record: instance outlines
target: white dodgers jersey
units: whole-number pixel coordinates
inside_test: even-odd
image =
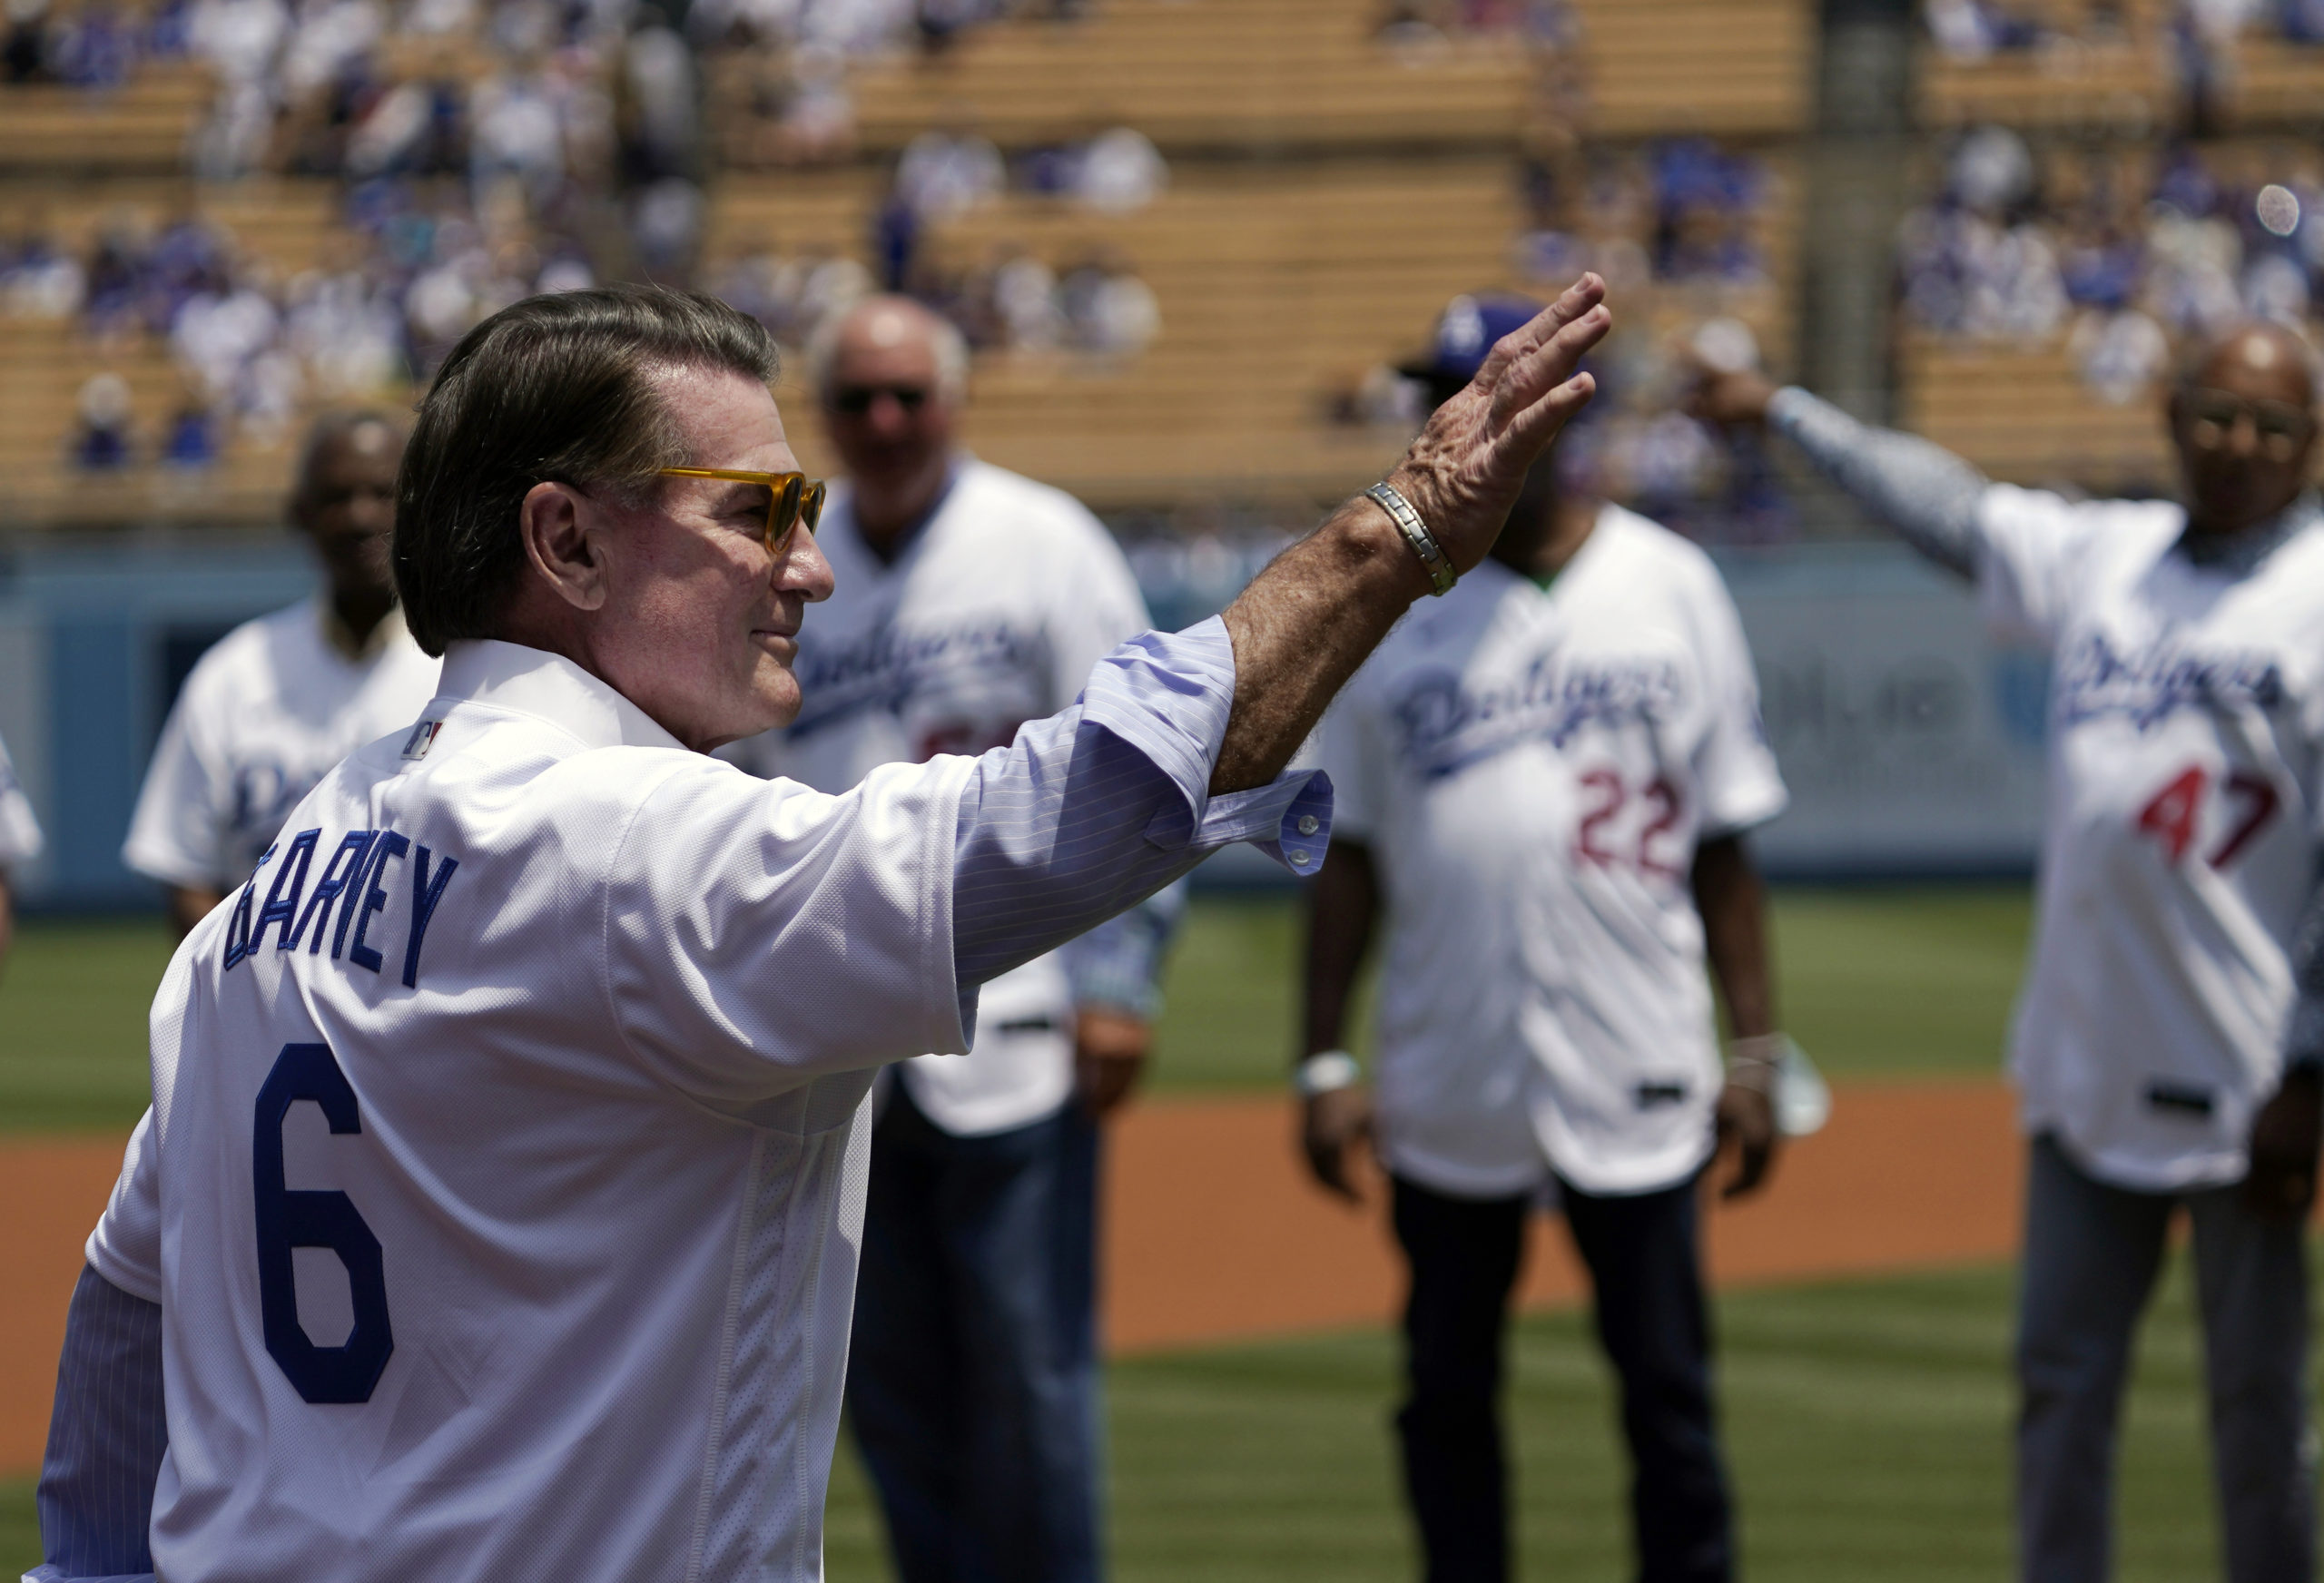
[[[296,802],[355,747],[409,726],[435,692],[439,666],[413,643],[398,615],[390,615],[364,656],[351,659],[326,636],[323,601],[311,599],[239,626],[206,653],[191,672],[165,724],[135,810],[123,857],[128,867],[168,884],[227,890],[241,882]]]
[[[856,530],[846,485],[836,487],[818,538],[833,569],[837,589],[801,633],[796,667],[803,703],[795,724],[743,744],[732,756],[758,773],[788,776],[823,792],[843,792],[880,765],[1007,745],[1021,723],[1054,713],[1074,702],[1102,656],[1152,624],[1125,558],[1106,528],[1069,495],[965,457],[936,510],[892,563],[873,556]],[[920,1107],[948,1133],[975,1136],[1028,1124],[1058,1110],[1072,1093],[1073,994],[1059,954],[1050,952],[983,986],[977,1040],[970,1060],[913,1061],[901,1074]]]
[[[168,1438],[151,1532],[158,1574],[177,1583],[310,1583],[320,1578],[622,1583],[820,1578],[821,1524],[846,1362],[877,1064],[964,1045],[950,941],[956,819],[970,760],[882,771],[840,798],[761,780],[683,748],[628,702],[565,660],[509,644],[454,644],[439,698],[407,733],[359,750],[298,805],[249,883],[192,930],[172,960],[152,1016],[153,1101],[88,1255],[106,1281],[162,1306]]]
[[[1979,505],[1981,595],[1998,628],[2046,644],[2053,658],[2047,796],[2034,958],[2014,1028],[2012,1057],[2030,1131],[2053,1133],[2094,1175],[2126,1188],[2163,1190],[2239,1180],[2253,1112],[2277,1087],[2294,996],[2290,946],[2314,878],[2319,836],[2319,743],[2324,743],[2324,527],[2307,501],[2293,508],[2305,521],[2249,573],[2201,567],[2175,547],[2186,527],[2183,509],[2169,503],[2069,503],[2053,496],[2000,486]]]
[[[1646,519],[1607,506],[1578,554],[1548,589],[1489,559],[1441,600],[1422,601],[1361,671],[1327,719],[1323,763],[1335,786],[1337,836],[1370,846],[1384,883],[1388,919],[1379,1011],[1376,1087],[1381,1149],[1391,1169],[1443,1193],[1485,1197],[1525,1192],[1552,1169],[1587,1192],[1640,1193],[1682,1182],[1709,1157],[1720,1069],[1689,871],[1699,841],[1748,829],[1777,815],[1787,799],[1758,722],[1756,680],[1738,618],[1716,570],[1698,548]]]

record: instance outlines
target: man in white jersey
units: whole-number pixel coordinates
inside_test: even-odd
[[[398,614],[387,555],[402,437],[396,425],[377,413],[353,412],[321,418],[309,435],[289,509],[291,523],[311,542],[325,584],[314,597],[236,628],[205,654],[189,674],[162,729],[123,849],[123,862],[168,887],[172,917],[182,935],[246,877],[288,812],[348,752],[411,720],[434,692],[438,665],[414,644]]]
[[[396,573],[415,639],[447,660],[440,693],[407,731],[358,751],[298,805],[241,894],[196,926],[175,955],[152,1016],[153,1094],[74,1297],[40,1494],[47,1580],[153,1572],[179,1583],[363,1575],[403,1579],[813,1579],[845,1362],[870,1136],[869,1087],[880,1065],[970,1045],[978,986],[1123,910],[1226,842],[1247,839],[1308,871],[1328,839],[1328,786],[1284,768],[1339,685],[1413,600],[1482,558],[1531,461],[1591,389],[1574,367],[1609,322],[1589,278],[1493,357],[1390,474],[1401,517],[1369,498],[1344,505],[1211,623],[1123,644],[1094,670],[1078,703],[981,755],[883,767],[841,796],[753,778],[708,752],[796,715],[795,636],[832,577],[810,532],[822,488],[798,473],[769,388],[776,358],[763,326],[710,299],[635,286],[534,297],[483,321],[451,352],[422,404],[399,483]]]
[[[1807,392],[1729,375],[1706,385],[1701,409],[1723,422],[1768,422],[1933,560],[1971,579],[1996,628],[2043,645],[2053,658],[2046,800],[2034,957],[2016,1014],[2010,1057],[2032,1148],[2017,1371],[2021,1574],[2042,1583],[2093,1583],[2109,1572],[2112,1441],[2137,1321],[2158,1273],[2172,1214],[2183,1204],[2191,1220],[2228,1577],[2240,1583],[2314,1576],[2314,1469],[2306,1447],[2308,1290],[2302,1224],[2315,1190],[2324,1039],[2324,986],[2299,987],[2295,940],[2316,905],[2324,779],[2324,527],[2311,487],[2317,388],[2310,352],[2293,332],[2255,325],[2208,347],[2171,390],[2168,412],[2187,501],[2080,501],[1998,484],[1928,442],[1862,426]]]
[[[4,741],[0,742],[0,963],[4,963],[12,942],[14,923],[14,899],[11,885],[11,870],[37,858],[44,846],[43,836],[25,790],[16,775]]]
[[[848,1388],[849,1416],[881,1499],[900,1574],[909,1583],[991,1578],[1091,1583],[1100,1575],[1100,1403],[1094,1315],[1098,1116],[1125,1096],[1147,1052],[1158,968],[1180,895],[1176,886],[1068,946],[993,979],[980,989],[979,1038],[966,1060],[932,1055],[902,1065],[876,1121]],[[828,325],[809,355],[825,425],[847,468],[817,533],[836,587],[799,642],[800,717],[787,728],[736,746],[738,762],[828,792],[844,792],[881,765],[986,750],[1069,703],[1103,655],[1151,624],[1128,564],[1105,527],[1071,497],[961,453],[954,443],[969,357],[957,329],[910,298],[872,297]]]
[[[1408,1397],[1397,1419],[1403,1476],[1433,1583],[1497,1583],[1512,1574],[1499,1393],[1502,1340],[1529,1211],[1552,1184],[1593,1284],[1600,1337],[1620,1376],[1639,1577],[1649,1583],[1726,1579],[1734,1572],[1729,1505],[1716,1432],[1695,1186],[1723,1132],[1740,1144],[1728,1196],[1755,1190],[1772,1162],[1775,1028],[1760,888],[1743,834],[1782,811],[1787,797],[1760,727],[1751,656],[1719,575],[1699,548],[1643,517],[1560,487],[1554,456],[1539,460],[1492,556],[1443,602],[1411,615],[1351,682],[1327,719],[1321,762],[1335,787],[1334,842],[1309,900],[1305,1055],[1297,1070],[1310,1167],[1324,1185],[1350,1197],[1346,1149],[1368,1134],[1392,1181],[1393,1225],[1412,1276],[1404,1318]],[[1439,399],[1459,391],[1502,333],[1532,317],[1530,302],[1461,298],[1444,314],[1427,376]],[[1375,1098],[1355,1086],[1356,1062],[1339,1047],[1358,967],[1377,922],[1385,921]],[[1705,955],[1738,1035],[1737,1063],[1722,1077]]]

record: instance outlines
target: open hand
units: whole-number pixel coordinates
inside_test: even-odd
[[[1350,1175],[1349,1152],[1359,1144],[1369,1144],[1373,1131],[1373,1105],[1368,1090],[1361,1086],[1349,1086],[1314,1096],[1304,1101],[1300,1142],[1312,1175],[1324,1188],[1354,1204],[1363,1199]]]
[[[1720,370],[1705,369],[1687,403],[1687,413],[1700,421],[1722,428],[1754,428],[1763,424],[1777,387],[1758,372],[1750,370]]]
[[[1604,282],[1588,272],[1543,312],[1495,344],[1471,383],[1439,408],[1389,478],[1434,535],[1459,573],[1479,565],[1494,544],[1531,466],[1571,418],[1586,405],[1595,388],[1591,376],[1574,372],[1581,358],[1604,337],[1612,320],[1603,303]]]
[[[2316,1199],[2319,1142],[2324,1139],[2324,1080],[2312,1069],[2288,1071],[2278,1091],[2255,1116],[2249,1141],[2249,1171],[2242,1187],[2246,1204],[2253,1214],[2266,1220],[2298,1221],[2306,1215]]]
[[[1779,1136],[1771,1098],[1759,1088],[1730,1083],[1723,1087],[1715,1110],[1718,1148],[1723,1152],[1732,1144],[1735,1156],[1734,1167],[1718,1190],[1722,1200],[1734,1200],[1758,1190],[1768,1178],[1779,1145]]]
[[[1087,1006],[1077,1016],[1076,1080],[1079,1101],[1092,1117],[1104,1117],[1129,1096],[1142,1076],[1151,1046],[1151,1024],[1127,1012]]]

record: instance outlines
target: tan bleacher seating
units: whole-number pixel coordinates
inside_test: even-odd
[[[1917,118],[1925,127],[1945,128],[1994,122],[2020,128],[2107,128],[2138,132],[2170,124],[2175,116],[2179,88],[2167,28],[2169,0],[2131,0],[2115,9],[2118,25],[2093,25],[2091,0],[2053,0],[2047,12],[2057,36],[2036,48],[2001,52],[1981,62],[1952,59],[1925,36],[1918,42],[1915,71]]]
[[[2233,124],[2242,129],[2274,125],[2312,128],[2324,114],[2324,44],[2298,43],[2252,29],[2238,40],[2230,68],[2224,79],[2226,113]]]
[[[2117,406],[2103,401],[2083,381],[2062,339],[2042,347],[1965,341],[1912,334],[1899,347],[1899,415],[1901,426],[1958,452],[1998,479],[2035,485],[2065,481],[2093,489],[2158,487],[2172,477],[2156,395]]]
[[[207,71],[187,63],[145,65],[121,89],[104,93],[57,84],[0,86],[0,172],[171,172],[184,169],[190,136],[206,113],[213,93]]]
[[[96,343],[75,324],[0,318],[0,470],[11,482],[0,495],[0,525],[111,520],[123,516],[243,522],[277,514],[291,459],[287,447],[258,445],[246,434],[228,434],[220,467],[194,479],[142,468],[125,477],[92,478],[76,473],[64,461],[78,392],[88,377],[105,370],[121,374],[132,388],[134,437],[141,455],[150,456],[187,389],[164,344],[139,335]],[[236,253],[287,278],[323,261],[339,232],[337,188],[326,182],[257,179],[218,187],[199,186],[180,176],[74,182],[54,178],[0,180],[0,235],[14,237],[34,231],[84,258],[102,227],[125,219],[149,233],[191,211],[225,231]]]
[[[1092,17],[1069,25],[1028,18],[980,25],[938,56],[905,54],[861,65],[850,74],[860,143],[872,152],[893,151],[932,126],[971,125],[1009,148],[1066,141],[1123,123],[1137,126],[1165,149],[1322,143],[1504,143],[1516,137],[1535,75],[1524,50],[1503,41],[1462,43],[1427,53],[1395,52],[1376,41],[1379,8],[1369,0],[1108,0]]]
[[[1730,135],[1797,134],[1812,124],[1817,27],[1814,0],[1572,0],[1583,27],[1581,64],[1587,108],[1585,130],[1599,136],[1625,137],[1689,132]]]
[[[965,432],[980,455],[1055,482],[1101,506],[1335,495],[1356,486],[1394,455],[1403,437],[1334,424],[1326,409],[1371,367],[1414,351],[1452,295],[1508,284],[1508,241],[1521,220],[1513,165],[1503,157],[1469,156],[1206,164],[1182,171],[1163,198],[1134,215],[1098,218],[1063,204],[1014,196],[937,228],[926,245],[940,263],[964,270],[1019,247],[1062,269],[1100,249],[1128,261],[1157,295],[1164,328],[1144,354],[1114,363],[1071,352],[987,354],[979,359]],[[878,188],[821,172],[818,179],[731,176],[714,196],[708,251],[716,260],[762,247],[862,256]],[[1786,349],[1797,202],[1784,195],[1768,229],[1777,280],[1709,305],[1749,318],[1769,347]],[[1681,310],[1705,306],[1669,290],[1660,303],[1632,300],[1640,333],[1654,334]],[[832,466],[812,419],[792,423],[792,438],[812,467]],[[796,369],[785,402],[803,418],[806,397]],[[1778,195],[1797,190],[1784,174]]]

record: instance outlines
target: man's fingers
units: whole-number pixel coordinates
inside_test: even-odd
[[[1512,361],[1532,352],[1600,303],[1606,291],[1603,280],[1593,272],[1586,272],[1552,304],[1522,327],[1500,339],[1491,349],[1473,379],[1480,388],[1492,389]]]
[[[1493,443],[1496,467],[1520,474],[1553,441],[1565,424],[1588,405],[1595,391],[1594,377],[1585,372],[1575,375],[1512,417]]]
[[[1491,386],[1491,421],[1496,429],[1505,428],[1521,414],[1569,380],[1581,359],[1604,338],[1612,325],[1611,310],[1600,302],[1509,363]]]

